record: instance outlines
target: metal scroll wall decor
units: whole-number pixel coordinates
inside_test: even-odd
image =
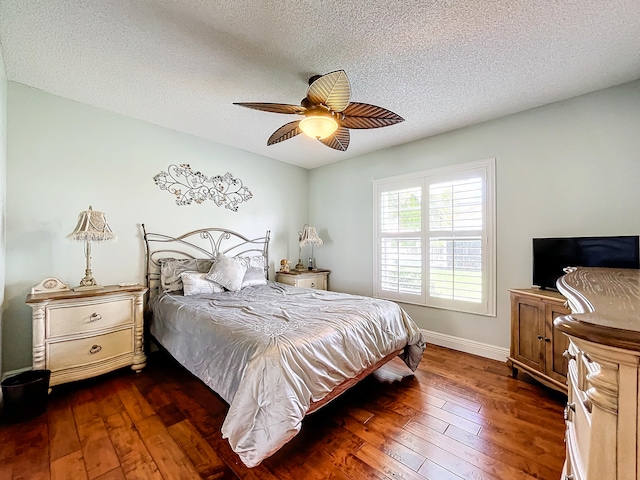
[[[223,206],[233,211],[238,211],[238,204],[248,201],[253,195],[240,179],[233,177],[230,172],[222,176],[218,175],[209,177],[199,172],[194,172],[188,164],[180,165],[170,165],[167,169],[154,176],[154,180],[161,190],[166,190],[175,195],[177,205],[188,205],[193,202],[200,204],[207,200],[211,200],[219,207]]]

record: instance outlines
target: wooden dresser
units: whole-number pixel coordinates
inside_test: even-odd
[[[51,369],[50,386],[91,377],[128,365],[138,373],[147,364],[143,348],[143,298],[148,288],[139,285],[125,286],[107,286],[99,290],[81,291],[64,291],[30,294],[25,301],[32,309],[33,339],[33,369]]]
[[[563,480],[640,480],[639,458],[640,454],[640,403],[638,398],[640,385],[640,270],[595,268],[578,268],[558,280],[558,289],[568,300],[572,314],[557,318],[554,322],[557,328],[568,336],[570,343],[566,355],[568,359],[568,402],[565,411],[567,456]]]

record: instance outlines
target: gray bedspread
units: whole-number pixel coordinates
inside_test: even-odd
[[[276,451],[298,433],[303,418],[312,402],[321,400],[340,383],[354,377],[392,352],[407,346],[401,356],[412,370],[416,369],[425,346],[421,331],[407,314],[396,303],[361,296],[293,287],[273,282],[264,285],[244,288],[240,291],[196,296],[165,294],[152,301],[153,317],[150,332],[179,362],[221,396],[230,406],[222,428],[222,434],[247,466],[255,466]]]

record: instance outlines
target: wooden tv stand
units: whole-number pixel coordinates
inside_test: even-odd
[[[567,393],[567,360],[563,355],[569,344],[568,338],[554,326],[554,318],[571,313],[565,305],[566,298],[558,292],[536,288],[509,289],[511,298],[511,341],[510,354],[507,363],[512,370],[513,378],[517,376],[518,370],[524,371],[543,384],[560,392]]]

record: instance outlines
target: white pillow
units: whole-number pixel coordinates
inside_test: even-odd
[[[249,264],[242,283],[242,288],[249,287],[247,286],[263,285],[267,283],[265,272],[265,257],[261,255],[259,256],[244,257],[244,259]]]
[[[185,271],[180,274],[183,286],[183,291],[185,296],[202,294],[219,293],[224,291],[223,287],[214,282],[207,279],[206,278],[207,273],[203,273],[195,271]]]
[[[183,289],[183,285],[180,276],[183,271],[194,271],[206,273],[210,270],[213,262],[208,259],[186,259],[164,258],[158,260],[160,267],[160,274],[161,284],[163,291],[168,292],[178,291]]]
[[[243,281],[247,268],[247,263],[241,259],[236,257],[228,257],[221,253],[218,253],[216,260],[207,274],[205,278],[217,283],[230,291],[237,291],[241,290]]]

